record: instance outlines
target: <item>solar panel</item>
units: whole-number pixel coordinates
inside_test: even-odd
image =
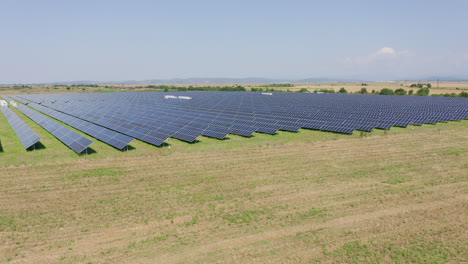
[[[134,139],[127,136],[108,129],[66,114],[57,111],[43,106],[35,103],[29,103],[29,106],[39,111],[64,123],[79,130],[112,146],[120,150],[125,148]]]
[[[417,125],[468,119],[468,99],[462,98],[408,96],[391,96],[348,94],[272,93],[268,96],[252,92],[180,92],[175,95],[171,93],[137,92],[136,93],[94,94],[23,95],[11,97],[25,103],[32,101],[45,107],[79,119],[158,146],[171,137],[190,142],[194,141],[201,135],[220,139],[224,139],[229,133],[249,137],[256,132],[274,134],[279,130],[297,132],[302,128],[348,134],[352,134],[355,130],[370,131],[377,128],[386,129],[396,126],[406,127],[411,124]],[[179,100],[178,96],[192,98],[189,100]]]
[[[20,140],[25,148],[27,149],[33,146],[38,142],[39,142],[40,138],[26,123],[22,120],[11,110],[7,107],[5,106],[0,107],[0,108],[17,135]]]
[[[52,134],[63,143],[73,150],[77,153],[81,153],[89,147],[93,142],[74,131],[29,108],[23,105],[18,105],[18,109],[22,112],[32,120],[41,126],[46,130]]]

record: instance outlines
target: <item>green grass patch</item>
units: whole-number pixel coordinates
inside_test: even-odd
[[[15,230],[16,228],[14,219],[6,216],[1,216],[0,214],[0,231],[3,231],[7,229],[7,228],[10,229]]]
[[[403,165],[401,164],[392,164],[394,165],[389,165],[381,167],[380,170],[380,171],[389,176],[395,176],[401,174],[401,173],[403,169]]]
[[[358,240],[352,242],[346,243],[340,248],[331,253],[332,256],[345,258],[345,263],[373,263],[375,262],[370,260],[373,258],[377,258],[375,263],[378,263],[381,259],[378,254],[370,250],[370,245],[362,243]]]
[[[358,170],[360,171],[356,171],[351,173],[346,176],[349,178],[353,178],[357,179],[364,178],[370,177],[368,176],[372,174],[368,171],[364,170]]]
[[[119,200],[122,198],[119,196],[114,196],[107,199],[102,199],[97,202],[100,204],[114,204]]]
[[[297,213],[302,220],[314,217],[323,216],[325,212],[325,210],[323,209],[313,208],[304,212],[299,212]]]
[[[193,216],[191,220],[184,223],[186,227],[191,226],[198,224],[198,216]]]
[[[468,152],[468,148],[466,147],[452,147],[454,148],[450,148],[449,152],[448,150],[448,155],[459,156]]]
[[[230,214],[225,216],[224,219],[225,219],[229,222],[235,224],[249,224],[252,222],[256,222],[260,221],[260,216],[264,214],[265,213],[264,211],[252,210],[246,210],[248,211],[244,211],[237,214]]]
[[[392,177],[387,180],[383,181],[383,183],[394,184],[398,184],[411,181],[413,179],[410,177],[400,176],[402,177]]]
[[[119,181],[120,180],[120,176],[124,174],[126,172],[122,170],[115,168],[97,168],[95,169],[87,170],[79,173],[75,173],[70,175],[65,176],[65,178],[73,180],[92,177],[109,177],[113,180],[115,181]]]
[[[346,243],[341,247],[330,253],[325,253],[325,255],[330,255],[335,257],[339,263],[377,263],[388,262],[388,258],[390,258],[392,263],[447,263],[458,254],[454,250],[449,248],[440,241],[425,241],[415,240],[406,246],[398,246],[393,243],[376,244],[372,243],[363,243],[358,240],[352,242]]]
[[[418,240],[414,240],[412,244],[407,247],[398,247],[393,244],[389,245],[386,251],[388,251],[391,258],[395,263],[444,263],[448,262],[451,258],[457,255],[454,251],[445,245],[442,241],[438,241],[424,242]]]

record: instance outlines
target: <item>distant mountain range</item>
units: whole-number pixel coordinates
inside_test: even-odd
[[[430,81],[438,81],[436,80],[443,81],[468,81],[468,77],[464,77],[450,76],[439,77],[435,76],[431,76],[426,78],[423,80]]]
[[[66,85],[77,84],[158,84],[162,85],[171,84],[236,84],[259,83],[295,83],[318,82],[349,82],[360,81],[353,79],[341,79],[319,78],[295,79],[276,79],[270,78],[250,77],[245,78],[185,78],[163,79],[152,79],[144,80],[136,81],[138,80],[115,81],[90,81],[86,80],[80,81],[58,82],[44,83],[39,83],[37,84],[51,85],[55,85],[62,84]]]
[[[226,84],[271,83],[308,83],[341,82],[371,82],[377,80],[368,80],[356,78],[329,78],[321,77],[317,78],[295,79],[279,79],[255,77],[249,77],[245,78],[185,78],[163,79],[136,80],[118,81],[90,81],[86,80],[80,81],[55,82],[41,83],[31,83],[29,84],[52,85],[62,85],[85,84],[153,84],[157,85],[180,84]],[[468,77],[446,76],[434,77],[436,76],[429,76],[431,77],[422,78],[391,80],[385,80],[388,81],[438,81],[468,81]]]

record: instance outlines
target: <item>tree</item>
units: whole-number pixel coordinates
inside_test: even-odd
[[[314,93],[334,93],[336,92],[332,89],[317,89],[319,90],[315,90]]]
[[[366,88],[361,88],[360,92],[358,93],[363,94],[368,94],[368,92]]]
[[[405,95],[407,94],[406,90],[402,89],[404,88],[398,88],[400,89],[396,89],[394,93],[396,94],[394,95]]]
[[[309,92],[306,88],[302,88],[297,92],[302,93],[308,93]]]
[[[431,88],[433,86],[429,83],[428,82],[426,86],[428,87],[426,88]]]
[[[461,97],[468,97],[468,92],[462,92],[458,95]]]
[[[348,93],[346,89],[343,87],[339,89],[339,93],[344,93],[344,94]]]
[[[420,88],[416,93],[416,95],[421,96],[428,96],[429,94],[429,88]]]
[[[408,95],[413,95],[414,91],[412,89],[408,91]]]
[[[387,88],[383,88],[380,92],[379,94],[382,95],[394,95],[394,91],[391,89]]]

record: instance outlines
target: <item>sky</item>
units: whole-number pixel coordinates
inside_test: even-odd
[[[253,77],[297,79],[308,78],[348,78],[364,80],[378,80],[419,79],[428,77],[449,76],[468,78],[468,0],[410,0],[299,1],[251,0],[144,1],[94,0],[66,1],[60,0],[0,0],[0,84],[59,82],[87,80],[96,81],[115,81],[184,78],[234,78]]]

